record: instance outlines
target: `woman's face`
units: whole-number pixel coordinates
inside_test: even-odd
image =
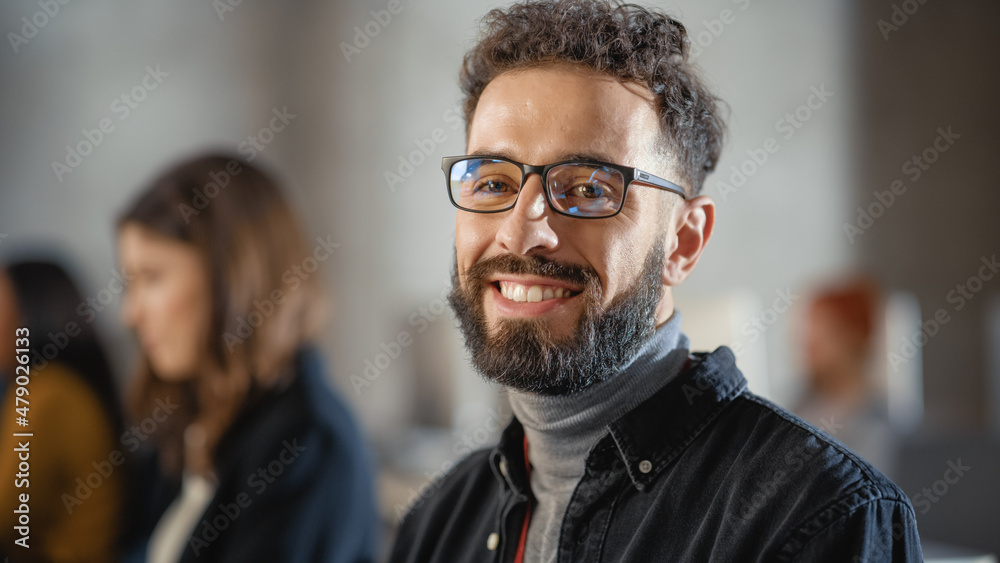
[[[208,274],[194,246],[158,234],[136,223],[126,223],[119,231],[119,260],[128,283],[122,314],[122,321],[135,331],[156,375],[165,381],[178,381],[192,378],[205,365],[211,304]]]

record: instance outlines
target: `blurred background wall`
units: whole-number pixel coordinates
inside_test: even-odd
[[[388,531],[402,510],[470,445],[487,446],[508,415],[501,396],[471,372],[444,298],[452,261],[454,213],[441,184],[440,157],[464,152],[457,74],[462,54],[474,39],[477,19],[499,3],[478,1],[217,2],[68,2],[51,15],[35,0],[0,5],[0,27],[8,41],[0,51],[0,260],[36,249],[57,249],[72,258],[91,297],[108,288],[116,268],[113,221],[120,208],[164,166],[204,149],[229,149],[263,162],[282,178],[312,237],[330,237],[342,246],[321,268],[336,307],[322,344],[337,386],[360,416],[382,463],[382,500]],[[916,377],[918,425],[898,479],[911,496],[941,477],[948,461],[959,457],[975,469],[920,518],[921,532],[937,539],[1000,551],[995,533],[998,467],[995,443],[1000,422],[1000,279],[971,281],[1000,247],[1000,197],[993,178],[1000,86],[993,25],[1000,9],[994,2],[692,0],[654,3],[687,24],[695,58],[731,111],[725,155],[704,190],[718,201],[718,229],[696,273],[677,293],[695,348],[742,344],[741,364],[759,392],[789,407],[801,391],[801,317],[812,288],[850,272],[867,272],[904,303],[906,322],[928,321],[942,308],[950,318],[899,369]],[[136,351],[118,321],[120,296],[114,296],[96,316],[124,384]],[[902,353],[903,341],[887,337],[880,362]],[[912,340],[917,327],[897,325],[894,335]],[[281,131],[266,131],[277,113],[288,121]],[[960,298],[952,291],[960,284],[979,289]],[[67,149],[94,147],[77,161]]]

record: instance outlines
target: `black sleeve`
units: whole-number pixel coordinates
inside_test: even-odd
[[[819,530],[795,553],[783,552],[781,560],[807,562],[846,562],[850,563],[875,562],[923,562],[914,511],[906,500],[881,498],[873,500],[858,507]]]

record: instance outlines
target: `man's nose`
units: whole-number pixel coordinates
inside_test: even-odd
[[[549,222],[552,212],[547,204],[541,179],[537,174],[530,174],[520,191],[514,208],[509,211],[496,235],[497,242],[508,252],[519,255],[526,255],[533,252],[551,252],[558,247],[558,237]]]

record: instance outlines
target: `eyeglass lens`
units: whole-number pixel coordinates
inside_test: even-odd
[[[616,214],[621,207],[625,190],[624,179],[620,171],[613,168],[583,163],[566,163],[550,168],[547,174],[547,187],[552,205],[560,212],[577,216],[598,217]],[[499,211],[512,208],[523,180],[521,170],[518,165],[502,160],[487,158],[476,158],[457,161],[452,167],[450,173],[450,183],[452,198],[462,208],[480,212]]]

